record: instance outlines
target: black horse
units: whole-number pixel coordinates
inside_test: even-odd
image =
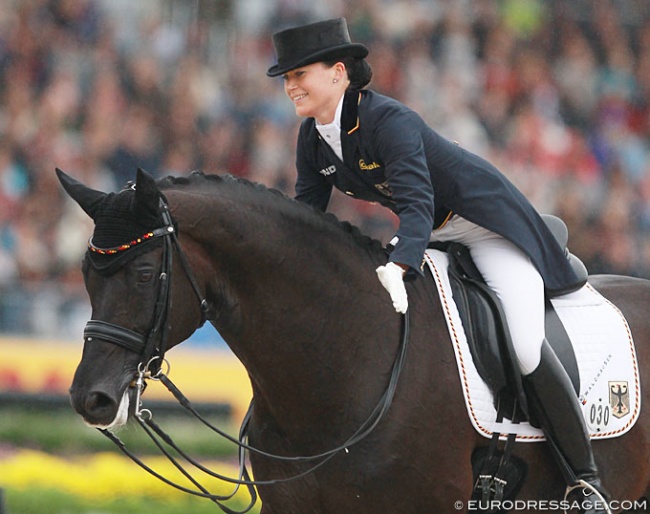
[[[95,221],[95,229],[82,271],[92,306],[92,319],[106,330],[90,331],[70,390],[73,406],[89,425],[108,426],[115,421],[124,397],[133,396],[132,382],[142,355],[148,334],[158,352],[165,331],[168,348],[183,341],[207,318],[215,326],[249,373],[255,402],[249,436],[250,444],[276,455],[313,455],[341,445],[368,419],[387,387],[402,338],[402,317],[395,312],[374,271],[388,259],[380,243],[361,235],[356,229],[265,188],[239,179],[195,173],[185,178],[167,178],[156,181],[139,170],[135,186],[111,195],[88,188],[59,171],[59,177],[67,192]],[[469,424],[452,346],[431,277],[407,285],[410,301],[410,345],[390,410],[369,435],[301,479],[259,488],[264,514],[417,513],[453,513],[465,509],[474,485],[470,461],[473,451],[488,442]],[[636,425],[621,438],[594,442],[595,455],[606,486],[616,500],[635,500],[650,493],[650,411],[644,408]],[[593,276],[589,283],[623,311],[633,332],[642,373],[650,363],[650,281],[616,276]],[[528,464],[528,477],[518,496],[521,500],[561,500],[566,485],[545,444],[517,444],[514,452]],[[152,329],[160,315],[161,268],[171,257],[155,230],[170,225],[161,215],[160,198],[164,198],[188,266],[178,258],[172,259],[173,284],[167,293],[170,306],[163,326]],[[251,462],[256,480],[290,478],[308,469],[314,463],[282,461],[251,454]],[[644,389],[642,403],[650,401]]]

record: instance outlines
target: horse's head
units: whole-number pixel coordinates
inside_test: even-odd
[[[174,265],[172,261],[173,247],[170,241],[174,232],[173,224],[155,180],[139,169],[136,182],[117,193],[105,193],[94,190],[76,181],[58,169],[57,176],[67,192],[96,223],[83,264],[83,274],[92,309],[92,320],[86,325],[82,359],[76,370],[70,392],[73,406],[89,425],[105,427],[126,423],[135,390],[132,386],[139,365],[144,366],[153,358],[160,357],[168,347],[182,340],[181,335],[169,329],[174,323],[168,307],[171,293],[170,281]],[[181,284],[178,288],[187,291],[187,285]],[[195,318],[198,307],[190,310]]]

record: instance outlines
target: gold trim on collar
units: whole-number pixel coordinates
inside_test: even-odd
[[[349,131],[346,133],[349,135],[356,131],[359,127],[359,118],[357,118],[357,124]]]
[[[357,117],[357,121],[355,126],[350,130],[346,133],[349,135],[356,131],[359,128],[360,124],[360,120],[358,115]],[[358,105],[360,104],[362,97],[362,95],[360,91],[359,94],[358,101]]]

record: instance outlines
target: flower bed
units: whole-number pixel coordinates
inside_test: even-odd
[[[116,453],[106,452],[68,459],[30,450],[19,450],[0,459],[0,485],[5,491],[8,514],[18,513],[23,514],[85,514],[91,512],[130,514],[153,512],[160,514],[192,513],[196,514],[221,512],[216,506],[206,499],[194,498],[171,487],[154,478],[126,458]],[[146,463],[165,476],[177,482],[190,487],[173,465],[163,457],[145,458]],[[200,482],[214,494],[225,495],[233,491],[233,485],[208,479],[196,474]],[[219,462],[209,462],[207,466],[229,476],[237,476],[236,467]],[[228,505],[234,508],[241,508],[248,504],[248,494],[242,488]],[[259,512],[259,505],[251,512]]]

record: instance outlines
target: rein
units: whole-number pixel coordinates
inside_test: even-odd
[[[88,321],[84,331],[84,340],[91,341],[96,337],[142,355],[134,383],[136,389],[135,418],[160,451],[197,489],[192,489],[178,484],[155,471],[129,450],[119,438],[107,429],[97,429],[108,438],[127,456],[147,472],[167,484],[186,493],[211,500],[228,514],[244,514],[254,506],[257,500],[256,486],[283,483],[301,478],[313,472],[342,451],[349,452],[349,448],[365,439],[377,426],[390,408],[405,361],[410,335],[409,310],[402,317],[402,335],[399,348],[392,366],[390,379],[384,392],[368,417],[354,433],[343,443],[329,450],[309,456],[288,456],[269,453],[248,444],[248,428],[254,406],[253,400],[240,426],[239,436],[235,438],[207,421],[194,407],[163,371],[163,366],[168,326],[167,317],[171,307],[170,292],[173,250],[178,254],[183,268],[201,304],[202,325],[209,310],[209,304],[201,294],[196,280],[181,248],[167,204],[161,196],[160,208],[165,226],[150,233],[155,237],[163,237],[164,245],[159,287],[155,308],[154,322],[149,334],[145,336],[115,324],[97,320]],[[239,474],[237,478],[228,477],[210,470],[180,449],[169,435],[153,421],[153,416],[150,410],[142,408],[141,396],[146,386],[146,379],[159,380],[172,393],[179,403],[208,428],[238,447]],[[303,462],[318,461],[307,469],[291,477],[259,481],[251,479],[246,464],[246,451],[276,460],[292,462]],[[188,472],[168,448],[190,465],[209,476],[235,485],[233,492],[227,495],[217,495],[212,493]],[[233,510],[221,502],[232,499],[242,485],[248,488],[250,503],[241,511]]]

